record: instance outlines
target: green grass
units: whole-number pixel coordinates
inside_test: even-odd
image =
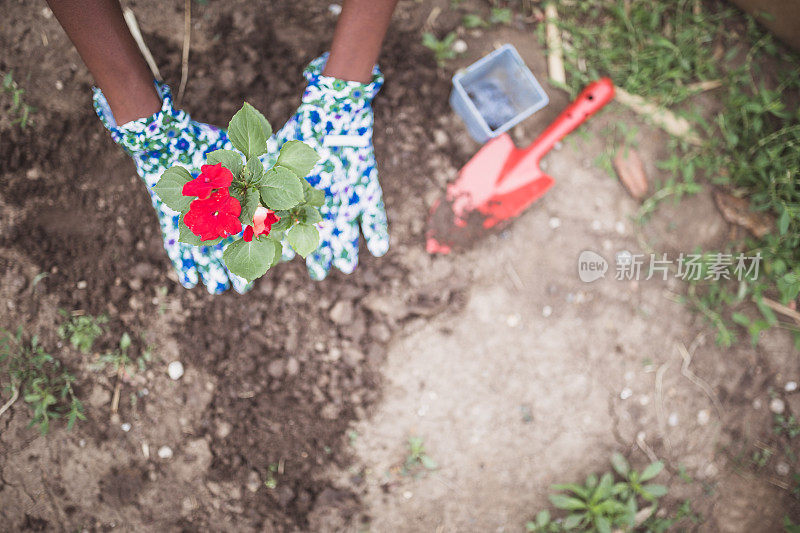
[[[436,462],[428,455],[425,449],[423,439],[419,437],[409,437],[407,445],[408,447],[408,454],[404,462],[402,471],[404,475],[410,475],[423,470],[434,470],[439,467]]]
[[[47,434],[52,420],[62,418],[67,419],[67,429],[71,429],[77,420],[85,420],[83,405],[76,396],[72,386],[76,378],[62,367],[61,362],[45,352],[35,335],[27,342],[23,337],[23,330],[21,325],[14,334],[0,330],[0,365],[2,369],[2,376],[7,379],[3,390],[12,398],[6,405],[10,406],[17,397],[22,397],[34,412],[28,427],[36,425],[42,434]]]
[[[459,54],[452,48],[457,36],[455,32],[450,32],[440,40],[433,33],[427,32],[422,35],[422,44],[433,52],[437,63],[441,68],[445,65],[447,61],[455,58]]]
[[[800,173],[800,56],[786,49],[752,19],[723,2],[686,0],[645,2],[557,0],[561,29],[565,32],[564,49],[567,87],[573,95],[594,78],[610,76],[617,86],[653,101],[690,120],[705,140],[701,146],[691,146],[681,139],[673,139],[669,145],[670,156],[657,165],[668,177],[643,204],[638,217],[644,221],[665,200],[699,192],[704,184],[714,184],[750,201],[751,209],[772,215],[777,222],[773,231],[762,238],[749,237],[708,252],[744,253],[749,256],[761,253],[763,266],[759,279],[724,283],[696,282],[687,301],[710,320],[722,345],[729,345],[742,336],[736,334],[743,328],[754,344],[768,328],[781,327],[792,331],[800,350],[800,332],[797,327],[779,319],[763,301],[765,296],[786,304],[796,300],[800,291],[800,189],[796,186]],[[716,109],[700,111],[696,83],[720,79],[722,85],[713,95]],[[759,315],[756,319],[741,311],[753,304]]]
[[[95,317],[88,315],[83,315],[73,316],[65,310],[60,309],[59,312],[65,321],[59,326],[58,331],[59,336],[64,339],[69,341],[72,346],[85,354],[90,353],[96,339],[103,334],[103,325],[107,323],[107,317],[102,315]]]

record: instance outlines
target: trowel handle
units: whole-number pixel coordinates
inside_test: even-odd
[[[602,78],[589,84],[543,133],[525,149],[524,160],[534,155],[536,161],[552,149],[554,145],[589,118],[593,114],[607,104],[614,97],[614,87],[612,81],[608,78]]]

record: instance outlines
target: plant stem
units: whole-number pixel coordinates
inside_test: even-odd
[[[19,389],[16,385],[12,383],[12,389],[13,391],[12,396],[9,401],[6,402],[0,409],[0,416],[2,416],[6,410],[8,410],[15,402],[19,396]]]

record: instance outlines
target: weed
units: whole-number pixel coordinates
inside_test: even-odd
[[[660,498],[668,492],[665,486],[648,482],[657,476],[665,466],[660,461],[650,464],[641,473],[633,469],[621,454],[614,454],[611,460],[613,468],[621,480],[616,481],[613,473],[609,472],[604,473],[599,477],[594,474],[589,475],[583,485],[574,483],[553,485],[560,492],[549,496],[551,502],[555,507],[569,513],[563,519],[551,520],[549,511],[545,510],[538,513],[533,521],[526,523],[526,529],[530,532],[547,532],[577,530],[584,531],[588,530],[609,533],[614,529],[619,528],[630,530],[638,526],[637,521],[642,522],[654,516]],[[639,506],[643,502],[649,506],[639,512]]]
[[[783,526],[786,533],[800,533],[800,524],[795,524],[789,516],[784,516],[784,522]]]
[[[485,27],[489,25],[481,16],[474,14],[465,14],[462,19],[462,25],[467,29],[474,29],[476,28]]]
[[[12,404],[20,394],[33,411],[33,416],[28,427],[37,426],[43,435],[48,432],[51,420],[63,417],[67,419],[67,430],[71,429],[77,420],[85,420],[83,406],[76,396],[72,386],[76,378],[62,367],[61,362],[45,352],[35,335],[27,343],[23,338],[23,329],[21,325],[15,334],[0,330],[0,361],[10,380],[5,389],[13,398],[2,407],[0,414]]]
[[[422,35],[422,44],[433,52],[437,63],[441,67],[445,66],[446,61],[454,58],[459,54],[453,49],[453,45],[456,39],[456,32],[451,32],[439,41],[433,33],[427,32]]]
[[[489,24],[511,24],[514,15],[509,7],[493,7],[489,14]]]
[[[97,371],[105,371],[109,366],[116,376],[115,386],[111,404],[111,412],[116,413],[118,409],[122,382],[124,375],[131,375],[135,374],[136,370],[144,371],[146,368],[146,364],[151,358],[151,351],[149,347],[144,350],[141,356],[134,361],[129,355],[128,351],[132,343],[130,335],[126,332],[121,337],[118,349],[101,355],[95,362],[90,365],[90,369]]]
[[[423,440],[419,437],[409,437],[408,442],[408,454],[403,465],[403,474],[408,475],[417,470],[421,467],[428,470],[433,470],[439,467],[437,463],[426,453]]]
[[[13,71],[9,71],[3,78],[2,87],[4,93],[10,96],[11,100],[10,106],[7,112],[12,116],[17,116],[11,122],[14,124],[19,124],[23,130],[30,122],[30,115],[37,110],[24,102],[23,98],[25,90],[19,87],[17,83],[13,78]]]
[[[784,434],[791,440],[800,434],[800,425],[794,415],[785,416],[781,414],[774,414],[774,424],[773,431],[778,435]]]
[[[72,346],[85,354],[89,354],[91,352],[94,342],[103,332],[102,325],[106,324],[108,320],[104,315],[94,317],[90,315],[84,315],[72,316],[65,310],[59,308],[59,313],[64,317],[65,321],[58,327],[58,334],[64,339],[68,339]]]
[[[264,484],[267,489],[274,490],[277,486],[278,481],[276,475],[279,469],[279,465],[276,463],[271,463],[268,467],[267,475]]]

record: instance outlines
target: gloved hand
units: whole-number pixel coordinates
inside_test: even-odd
[[[305,259],[310,277],[316,280],[325,279],[332,265],[345,273],[351,273],[358,265],[359,224],[369,250],[376,258],[386,253],[389,246],[387,220],[378,179],[372,141],[373,121],[372,100],[383,83],[383,76],[377,66],[373,70],[371,83],[365,84],[343,80],[321,75],[328,57],[326,53],[309,64],[304,73],[308,83],[297,112],[268,142],[268,153],[276,155],[281,145],[289,140],[301,140],[314,148],[321,158],[307,179],[311,185],[325,192],[325,204],[319,209],[324,220],[317,225],[320,231],[320,247]]]
[[[156,88],[163,101],[161,110],[150,117],[136,120],[120,126],[116,122],[105,98],[101,91],[95,87],[93,98],[95,110],[114,140],[133,158],[139,175],[145,182],[160,224],[165,248],[183,286],[192,289],[200,280],[211,294],[220,293],[232,287],[241,294],[253,286],[229,271],[222,260],[223,248],[233,237],[212,246],[198,247],[179,242],[179,213],[166,206],[152,190],[164,170],[176,164],[185,167],[195,177],[199,174],[201,165],[205,164],[205,154],[218,149],[233,149],[225,131],[213,126],[193,121],[189,115],[181,110],[174,109],[171,91],[166,84],[156,82]]]

